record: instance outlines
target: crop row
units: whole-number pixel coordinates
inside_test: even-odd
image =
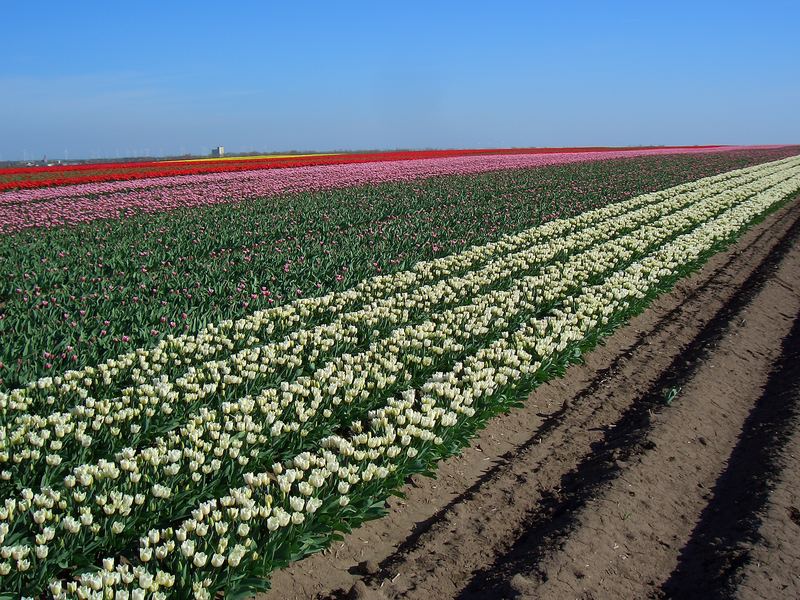
[[[453,174],[471,174],[497,170],[529,168],[559,164],[669,154],[708,153],[709,149],[655,149],[555,154],[513,154],[468,156],[451,158],[357,162],[319,166],[309,166],[226,173],[216,173],[155,178],[131,182],[114,182],[79,186],[81,190],[73,190],[72,186],[61,186],[31,191],[27,200],[18,193],[0,194],[0,232],[12,232],[35,227],[48,227],[89,222],[99,219],[118,218],[122,215],[168,211],[178,208],[228,203],[246,198],[269,196],[290,191],[312,190],[381,183],[388,181],[404,181]],[[725,147],[714,152],[738,150],[744,147]]]
[[[410,183],[393,183],[273,198],[46,230],[38,229],[0,237],[0,332],[0,390],[12,388],[38,377],[98,363],[136,348],[155,346],[163,339],[299,298],[348,289],[370,276],[407,270],[417,262],[443,256],[561,217],[704,176],[791,155],[796,148],[661,156],[429,179]]]
[[[191,160],[149,161],[51,166],[47,168],[37,167],[6,168],[0,170],[0,191],[11,190],[27,190],[44,187],[135,180],[219,172],[234,172],[293,167],[425,159],[496,154],[545,154],[596,151],[618,151],[622,148],[549,148],[545,149],[503,149],[412,151],[364,153],[346,153],[283,155],[268,155],[257,157],[229,157],[221,159]],[[19,197],[29,200],[37,193],[19,195],[9,194],[9,198]],[[717,149],[717,146],[699,146],[692,149]]]
[[[147,447],[122,449],[113,456],[78,466],[54,486],[8,495],[2,520],[9,585],[21,590],[39,588],[60,571],[85,567],[99,555],[121,553],[131,541],[139,540],[136,572],[108,561],[106,574],[84,576],[86,588],[175,586],[185,594],[256,586],[249,576],[265,577],[272,569],[318,548],[335,532],[374,515],[378,503],[410,473],[428,469],[436,459],[462,445],[480,421],[504,404],[502,396],[558,373],[561,366],[722,240],[800,187],[800,159],[791,159],[634,200],[575,218],[575,231],[559,237],[556,221],[548,234],[530,232],[492,247],[479,269],[469,269],[482,250],[475,250],[464,271],[401,295],[386,293],[379,297],[406,307],[383,312],[379,302],[338,316],[304,340],[314,344],[350,334],[346,314],[358,314],[375,337],[354,337],[353,344],[368,344],[362,351],[321,352],[318,362],[295,366],[302,373],[261,379],[280,356],[255,352],[255,346],[234,352],[234,369],[226,373],[212,370],[213,388],[197,413]],[[152,408],[181,404],[168,395],[148,394]],[[52,585],[53,594],[78,587],[73,583]],[[409,301],[422,313],[408,322]],[[246,320],[226,329],[247,332]],[[377,291],[394,289],[384,278]],[[65,398],[82,388],[79,384],[65,391]],[[38,398],[39,384],[25,392]],[[26,403],[22,391],[14,402]],[[455,302],[448,293],[466,297]],[[162,527],[179,520],[182,526]]]
[[[212,173],[237,173],[263,170],[355,164],[439,159],[476,156],[531,155],[560,155],[577,154],[593,156],[602,153],[630,152],[635,153],[649,151],[682,153],[686,152],[722,151],[739,148],[734,146],[693,146],[689,147],[638,147],[634,149],[616,148],[548,148],[416,151],[267,156],[260,158],[254,158],[189,161],[166,161],[75,165],[44,168],[36,167],[0,169],[0,192],[18,190],[0,194],[0,204],[27,202],[50,198],[103,193],[125,189],[158,186],[157,178],[169,178],[162,185],[180,183],[180,177]],[[62,186],[82,186],[71,190]],[[43,189],[61,185],[61,189]]]

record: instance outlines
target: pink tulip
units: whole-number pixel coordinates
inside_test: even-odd
[[[154,213],[188,207],[211,205],[290,192],[327,189],[393,181],[406,181],[435,176],[477,173],[498,170],[530,168],[551,165],[656,155],[726,152],[732,150],[773,148],[778,146],[730,146],[714,148],[654,149],[567,153],[485,155],[301,167],[268,170],[215,173],[43,188],[0,193],[0,232],[9,233],[33,227],[51,227],[88,222],[99,219],[114,219],[139,213]]]

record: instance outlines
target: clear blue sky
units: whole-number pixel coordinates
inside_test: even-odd
[[[259,150],[675,144],[800,143],[800,2],[414,2],[265,2],[108,2],[3,2],[3,54],[0,60],[0,160],[48,156],[53,158],[201,152],[221,143],[230,151]]]

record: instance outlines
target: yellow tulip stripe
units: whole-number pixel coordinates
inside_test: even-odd
[[[166,164],[175,163],[191,163],[214,162],[237,161],[259,160],[305,158],[312,157],[337,156],[341,153],[312,153],[310,154],[277,154],[259,155],[237,156],[232,156],[213,158],[185,159],[177,160],[161,161]]]

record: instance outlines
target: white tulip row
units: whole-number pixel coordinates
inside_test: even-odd
[[[676,210],[737,183],[740,190],[756,191],[772,181],[771,177],[786,176],[786,161],[781,161],[734,178],[709,177],[710,185],[678,186],[689,190],[616,217],[601,221],[589,220],[593,225],[550,243],[538,244],[499,256],[480,269],[377,300],[356,311],[340,314],[332,323],[294,332],[278,342],[244,349],[223,360],[208,361],[173,381],[162,375],[153,383],[142,382],[137,386],[126,388],[121,396],[97,400],[72,377],[71,386],[87,400],[69,411],[42,417],[29,414],[20,415],[12,421],[0,459],[16,466],[15,472],[7,469],[0,473],[6,480],[26,472],[37,478],[36,471],[26,471],[28,462],[39,462],[54,467],[77,457],[92,459],[91,446],[98,435],[122,440],[141,431],[141,420],[152,423],[160,418],[169,422],[174,411],[186,405],[200,405],[210,396],[230,396],[236,392],[236,388],[303,365],[303,361],[314,363],[334,346],[357,342],[359,331],[367,330],[374,325],[396,326],[409,319],[409,311],[423,312],[447,303],[455,303],[497,282],[553,260],[556,255],[575,252],[618,234],[621,228],[634,227],[652,218],[659,211]],[[180,419],[191,424],[198,414]],[[519,235],[519,239],[536,239],[536,235]],[[507,245],[514,248],[520,246],[506,241]],[[104,440],[103,449],[110,445]],[[395,280],[390,276],[383,280]]]
[[[231,444],[230,436],[220,436],[218,432],[247,431],[247,444],[257,451],[267,440],[263,428],[257,429],[262,422],[272,425],[270,435],[296,431],[316,415],[321,406],[337,407],[336,386],[356,385],[356,393],[342,399],[345,403],[374,395],[384,382],[404,371],[408,378],[415,364],[434,360],[429,353],[445,353],[493,327],[502,329],[508,325],[502,319],[526,309],[534,309],[548,293],[554,298],[572,288],[581,287],[592,273],[600,273],[636,252],[640,252],[680,231],[743,201],[762,185],[730,191],[666,216],[632,233],[570,258],[566,264],[546,270],[543,274],[522,279],[509,290],[490,292],[478,298],[471,304],[435,315],[435,319],[416,328],[401,328],[366,353],[341,360],[336,369],[324,369],[287,387],[280,400],[275,390],[257,402],[248,397],[240,403],[227,403],[224,424],[217,428],[209,427],[210,436],[205,440],[189,437],[194,450],[178,443],[174,449],[152,448],[142,453],[139,460],[154,466],[164,465],[160,477],[173,477],[187,467],[178,461],[194,462],[205,467],[205,458],[212,455],[232,459],[246,457],[241,452],[242,444]],[[108,462],[78,471],[65,482],[68,492],[62,494],[53,490],[38,494],[27,493],[13,506],[5,505],[10,513],[31,510],[33,521],[43,530],[34,550],[38,558],[46,557],[50,550],[46,532],[61,527],[56,545],[63,551],[71,534],[108,532],[122,533],[125,518],[138,509],[158,512],[161,500],[168,506],[173,490],[167,485],[152,482],[159,479],[158,472],[147,473],[142,485],[140,464],[131,450],[115,464]],[[94,488],[95,480],[113,482],[124,472],[117,492]],[[25,562],[31,550],[29,546],[8,551],[19,556],[18,567],[31,568]],[[787,167],[782,176],[774,175],[766,179],[780,186],[787,176],[799,174],[796,167]],[[298,419],[292,423],[279,422],[278,418],[288,405]],[[172,441],[180,442],[185,437],[175,436]],[[329,392],[323,405],[323,389]],[[87,491],[95,506],[86,501]],[[309,396],[313,400],[309,406],[304,403]],[[315,378],[320,371],[326,379]],[[409,352],[405,356],[395,348]]]
[[[367,279],[348,291],[297,300],[288,304],[256,312],[240,320],[209,324],[200,333],[166,338],[151,349],[138,349],[96,366],[67,371],[63,375],[43,377],[23,388],[0,394],[0,415],[17,412],[26,414],[34,410],[34,402],[41,401],[40,409],[91,396],[93,388],[123,384],[131,378],[158,381],[161,372],[168,364],[189,365],[208,356],[229,350],[252,337],[254,343],[284,328],[303,324],[312,316],[337,314],[358,303],[366,303],[399,291],[457,273],[472,270],[499,254],[505,254],[595,226],[602,221],[673,196],[697,191],[703,194],[715,194],[729,186],[748,182],[780,168],[792,158],[728,172],[641,196],[584,213],[573,218],[554,221],[519,234],[503,236],[500,240],[456,254],[418,263],[408,271]]]
[[[615,316],[626,314],[668,282],[755,218],[800,188],[800,175],[735,205],[697,228],[664,245],[597,284],[588,286],[573,296],[567,305],[542,318],[536,318],[478,351],[446,373],[437,373],[418,389],[406,390],[353,426],[354,434],[349,438],[330,435],[316,452],[305,452],[266,471],[245,474],[242,487],[232,488],[227,495],[200,503],[179,526],[151,530],[140,538],[137,565],[117,564],[112,558],[104,562],[103,569],[69,582],[53,581],[50,590],[56,598],[132,598],[150,594],[194,594],[194,598],[208,598],[229,580],[230,574],[264,572],[276,547],[320,533],[315,527],[321,513],[328,517],[340,510],[343,522],[356,517],[345,510],[351,502],[389,491],[383,481],[391,479],[394,485],[419,457],[438,457],[436,449],[479,413],[491,407],[492,395],[510,388],[516,380],[536,376],[543,364],[564,353]]]

